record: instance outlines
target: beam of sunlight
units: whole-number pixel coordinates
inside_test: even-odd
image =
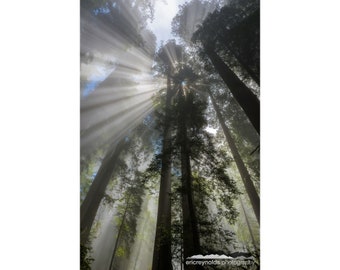
[[[173,69],[175,70],[177,69],[177,65],[179,62],[179,57],[176,52],[176,48],[174,44],[172,43],[168,43],[164,48],[166,54],[170,62]]]
[[[96,143],[100,143],[103,144],[112,140],[118,140],[125,136],[131,130],[137,126],[153,109],[153,105],[150,99],[147,99],[131,104],[122,108],[119,104],[113,108],[117,107],[117,111],[114,109],[110,114],[104,113],[103,115],[98,112],[98,114],[93,116],[92,119],[94,123],[82,132],[81,137],[81,144],[82,150],[92,146]]]
[[[152,103],[151,98],[156,92],[165,87],[166,83],[164,79],[156,79],[148,73],[142,73],[135,70],[119,67],[105,81],[100,84],[98,88],[82,101],[81,106],[81,146],[85,149],[90,145],[101,140],[105,142],[124,135],[121,131],[127,132],[136,126],[152,109]]]
[[[99,8],[91,11],[81,8],[81,63],[80,67],[81,81],[81,119],[80,123],[81,137],[81,148],[83,152],[89,151],[112,140],[119,140],[140,123],[153,109],[151,97],[158,91],[166,86],[166,80],[153,77],[153,59],[156,47],[156,38],[152,32],[142,27],[143,15],[137,11],[139,2],[121,1],[114,4]]]
[[[220,7],[221,3],[218,2],[220,1],[211,1],[207,2],[207,1],[203,2],[199,1],[189,1],[191,2],[186,2],[182,7],[183,21],[180,22],[181,26],[185,30],[182,30],[183,36],[189,42],[193,34],[198,28],[202,23],[208,14],[212,12],[216,9]]]

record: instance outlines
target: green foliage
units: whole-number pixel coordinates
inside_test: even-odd
[[[156,173],[160,173],[161,167],[161,160],[162,154],[156,154],[153,158],[148,167],[146,171],[146,173],[150,173],[151,174]]]
[[[184,4],[179,6],[179,11],[173,19],[171,24],[172,28],[172,33],[188,43],[190,40],[197,27],[198,24],[202,23],[207,14],[208,14],[221,5],[221,1],[213,0],[208,1],[202,0],[192,0]]]
[[[226,250],[226,245],[231,245],[235,240],[235,235],[223,225],[226,221],[230,224],[234,224],[238,216],[238,212],[234,204],[235,200],[240,193],[236,186],[236,182],[227,175],[226,170],[229,165],[229,160],[226,154],[220,149],[216,147],[216,143],[206,131],[208,115],[207,89],[209,85],[204,83],[198,72],[184,62],[178,64],[171,77],[173,95],[171,106],[168,110],[171,112],[171,118],[165,121],[165,95],[158,96],[158,102],[159,106],[155,112],[156,120],[163,129],[171,122],[172,134],[171,139],[172,145],[171,149],[173,181],[171,197],[172,215],[173,257],[180,261],[182,240],[181,207],[181,200],[183,189],[180,179],[181,157],[181,150],[183,138],[180,125],[183,118],[185,119],[186,129],[187,152],[191,159],[192,173],[191,177],[193,198],[197,216],[201,241],[204,250]],[[149,168],[149,172],[160,173],[162,153],[155,155],[152,163]],[[191,58],[183,53],[181,58],[186,60]],[[168,237],[168,232],[164,232],[163,237]]]
[[[166,109],[166,95],[163,89],[153,97],[155,112],[125,138],[129,142],[119,161],[115,174],[103,199],[104,204],[117,206],[116,225],[121,231],[115,256],[120,259],[129,257],[132,244],[138,239],[144,239],[143,232],[137,235],[137,220],[141,213],[141,207],[146,194],[158,193],[158,186],[164,154],[161,150],[165,139],[160,136],[171,125],[170,139],[171,143],[170,149],[172,169],[171,175],[172,181],[171,199],[172,209],[172,231],[163,230],[162,238],[173,237],[173,257],[181,261],[182,245],[182,220],[181,198],[183,191],[181,180],[181,148],[184,137],[180,130],[181,120],[185,119],[187,147],[186,151],[190,158],[192,189],[202,247],[204,253],[228,253],[228,245],[234,244],[235,236],[228,225],[235,223],[239,214],[235,205],[235,201],[241,193],[238,189],[234,180],[226,173],[230,166],[230,157],[226,152],[224,143],[216,139],[205,131],[214,116],[209,113],[208,90],[218,91],[219,82],[203,50],[195,51],[199,46],[213,44],[215,50],[219,52],[225,60],[237,69],[237,63],[229,49],[234,49],[239,57],[243,58],[248,54],[253,56],[257,53],[246,49],[247,40],[238,34],[242,31],[250,32],[253,28],[240,24],[250,14],[249,1],[234,1],[231,5],[215,11],[212,15],[207,15],[222,1],[202,1],[194,0],[180,7],[180,11],[172,23],[173,32],[189,43],[194,32],[193,40],[197,43],[190,53],[190,49],[182,47],[172,40],[160,48],[156,56],[155,70],[161,78],[169,78],[171,95],[171,107]],[[136,30],[130,13],[126,18],[115,7],[107,14],[99,14],[98,20],[105,22],[127,39],[130,45],[143,47],[143,40]],[[228,121],[234,123],[234,134],[239,144],[247,143],[253,148],[254,140],[242,135],[248,132],[244,118],[239,117],[239,111],[234,110],[230,97],[224,93],[220,98],[224,103],[223,113],[229,116]],[[85,193],[91,182],[90,176],[93,175],[93,164],[89,164],[86,170],[82,170],[82,185]],[[140,12],[144,9],[150,19],[153,15],[149,1],[137,1],[139,6],[135,8],[139,11],[136,21],[144,17]],[[88,249],[81,253],[84,267],[90,267],[91,260]],[[88,0],[92,10],[106,5],[107,1]],[[187,28],[184,23],[192,14],[202,20]],[[252,57],[248,63],[255,70],[256,57]],[[254,170],[258,170],[256,160],[252,160]],[[250,147],[246,146],[242,150],[242,157]],[[123,1],[115,1],[123,8]],[[153,159],[149,158],[151,152],[154,152]],[[197,57],[196,53],[201,54],[201,60]],[[198,23],[202,24],[197,31]],[[202,70],[203,65],[207,71]]]
[[[118,247],[116,254],[117,257],[122,257],[126,256],[126,250],[122,247],[120,247],[122,246]]]
[[[222,114],[225,115],[228,120],[227,123],[230,130],[235,143],[240,154],[248,170],[251,175],[258,192],[259,193],[260,162],[259,161],[259,151],[255,151],[255,153],[251,154],[258,145],[259,147],[259,137],[249,121],[243,110],[241,110],[239,106],[231,95],[226,93],[225,91],[219,92],[220,87],[218,85],[217,88],[213,87],[214,95],[218,104]],[[229,146],[224,146],[227,148]]]
[[[90,173],[85,171],[81,172],[80,179],[80,199],[81,203],[82,203],[86,196],[94,178],[90,175],[93,174],[92,168],[91,170],[90,168]]]
[[[112,197],[107,194],[105,194],[103,200],[104,205],[113,205],[116,201],[116,200],[112,198]]]
[[[150,149],[145,143],[144,139],[138,136],[132,136],[130,139],[131,141],[125,157],[125,164],[119,172],[115,180],[117,183],[113,191],[118,198],[113,200],[115,201],[117,213],[114,219],[114,223],[118,231],[117,235],[115,252],[112,256],[112,263],[118,267],[125,260],[129,258],[133,243],[135,242],[137,235],[137,221],[141,213],[141,209],[145,195],[146,184],[143,179],[145,172],[140,171],[140,167],[144,168],[148,160],[148,153]]]
[[[212,13],[208,15],[204,21],[192,36],[192,41],[198,45],[200,55],[203,62],[208,63],[207,58],[204,52],[207,48],[215,50],[228,64],[233,70],[242,77],[250,77],[259,84],[259,74],[260,70],[259,63],[260,52],[259,41],[260,36],[259,13],[259,3],[256,1],[234,1],[234,3],[225,6],[220,10],[216,10]],[[212,72],[210,64],[205,66]]]
[[[89,237],[89,243],[95,239],[97,237],[99,229],[100,229],[101,225],[102,225],[100,220],[94,220],[93,225],[92,225]]]
[[[96,169],[98,166],[102,161],[104,154],[104,152],[102,148],[100,148],[91,154],[86,155],[82,155],[80,159],[80,203],[82,203],[85,198],[92,183],[94,179],[94,176],[96,172]]]
[[[91,265],[94,260],[90,255],[92,249],[86,246],[82,245],[80,247],[80,269],[83,270],[91,270]]]

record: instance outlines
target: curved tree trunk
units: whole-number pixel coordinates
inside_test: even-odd
[[[256,96],[235,74],[223,61],[213,49],[206,46],[205,51],[212,63],[215,68],[229,89],[235,99],[239,104],[242,108],[258,134],[260,134],[260,102]]]
[[[154,247],[152,270],[172,270],[171,238],[171,203],[170,199],[171,187],[171,127],[169,107],[170,107],[172,94],[170,81],[170,77],[168,74],[167,83],[166,110],[165,120],[166,125],[164,130],[164,134],[162,154],[162,162],[161,173],[160,188],[158,204],[158,209],[156,231]]]
[[[86,245],[88,241],[89,234],[94,220],[99,206],[102,199],[104,197],[106,188],[117,165],[117,161],[120,154],[126,145],[123,138],[116,146],[113,150],[109,151],[105,157],[87,194],[81,206],[80,213],[80,230],[81,234],[80,237],[82,245]]]
[[[260,199],[257,193],[248,171],[239,153],[232,137],[225,123],[217,105],[212,94],[209,89],[209,94],[214,108],[218,118],[221,125],[227,141],[240,174],[246,191],[248,195],[253,209],[258,222],[260,225]]]

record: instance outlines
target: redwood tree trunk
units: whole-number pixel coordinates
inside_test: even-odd
[[[187,118],[189,114],[188,108],[193,105],[187,101],[183,94],[183,89],[181,89],[180,103],[181,109],[181,113],[179,116],[179,138],[181,153],[181,166],[182,188],[182,204],[183,226],[183,239],[184,259],[191,256],[200,254],[201,253],[197,219],[194,204],[192,185],[192,181],[190,159],[190,152],[187,134]],[[188,265],[184,264],[184,269],[188,270],[197,269],[203,269],[202,267],[193,265]]]
[[[251,226],[249,221],[248,216],[245,209],[242,199],[240,197],[240,200],[242,208],[245,218],[247,225],[252,241],[253,245],[256,251],[257,247],[256,242],[254,236]]]
[[[246,191],[248,195],[253,209],[258,222],[260,225],[260,199],[257,193],[248,171],[239,153],[232,137],[225,123],[217,105],[210,90],[209,94],[214,108],[216,112],[218,118],[221,125],[227,141],[240,174]]]
[[[238,62],[241,67],[242,68],[246,71],[251,78],[260,86],[260,80],[259,78],[251,68],[242,60],[228,44],[225,44],[225,45],[232,55]]]
[[[154,247],[152,270],[172,270],[171,238],[171,203],[170,199],[171,185],[171,125],[169,108],[171,104],[171,100],[172,94],[170,82],[170,77],[168,74],[167,84],[166,111],[165,120],[166,125],[164,130],[164,134],[162,154],[162,162],[161,173],[160,188],[158,204],[158,209],[156,231]]]
[[[218,72],[229,89],[235,99],[239,104],[242,108],[246,114],[248,118],[254,127],[258,134],[260,134],[260,102],[256,96],[236,75],[223,61],[212,48],[205,47],[205,51],[215,68]]]
[[[80,236],[82,245],[86,245],[88,241],[89,234],[94,220],[99,206],[102,199],[104,197],[106,188],[117,165],[117,160],[125,145],[124,139],[122,139],[116,146],[113,150],[108,152],[102,163],[90,188],[81,206],[80,215],[80,224],[81,228],[80,230],[81,234]]]

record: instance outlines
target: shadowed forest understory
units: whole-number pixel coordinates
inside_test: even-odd
[[[150,27],[153,21],[159,19],[157,10],[162,5],[168,5],[170,11],[172,0],[80,0],[80,101],[80,149],[80,242],[80,269],[109,270],[260,269],[260,167],[259,163],[260,139],[260,20],[259,0],[209,0],[173,1],[178,9],[171,22],[171,32],[168,40],[160,40],[159,34]]]

